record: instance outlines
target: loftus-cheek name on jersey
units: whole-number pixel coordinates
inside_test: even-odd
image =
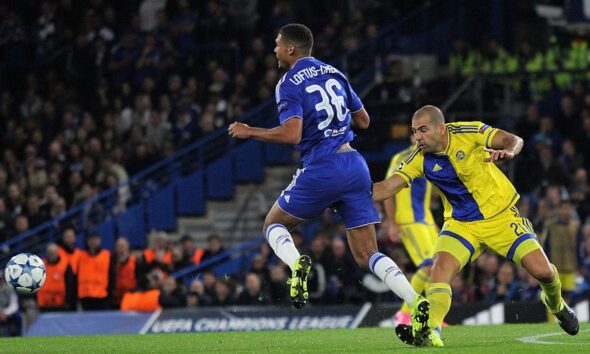
[[[296,85],[300,84],[306,80],[320,75],[331,73],[335,73],[338,71],[334,67],[327,65],[323,65],[318,68],[313,66],[312,67],[308,67],[298,71],[298,72],[293,74],[289,81]]]
[[[326,129],[324,132],[324,136],[327,137],[333,137],[345,134],[347,130],[347,127],[345,126],[338,129]]]

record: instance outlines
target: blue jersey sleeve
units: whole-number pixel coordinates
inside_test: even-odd
[[[276,100],[280,124],[283,124],[287,120],[295,116],[303,119],[303,108],[301,95],[297,87],[291,84],[286,80],[281,80],[277,86],[276,95]]]
[[[356,93],[352,88],[349,82],[348,83],[349,91],[350,93],[348,103],[348,107],[352,114],[360,110],[363,106],[363,105],[360,99]]]

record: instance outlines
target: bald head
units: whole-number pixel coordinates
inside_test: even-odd
[[[415,112],[412,119],[416,120],[422,117],[428,117],[431,123],[436,124],[445,123],[445,119],[443,114],[439,108],[435,106],[431,105],[425,105],[419,109]]]

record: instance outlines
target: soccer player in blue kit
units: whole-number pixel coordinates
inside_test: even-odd
[[[306,26],[299,24],[290,24],[281,28],[277,37],[275,51],[279,68],[288,70],[276,86],[276,101],[278,108],[280,125],[270,129],[252,127],[240,122],[231,123],[228,130],[230,136],[236,138],[253,138],[265,142],[291,144],[300,152],[303,168],[297,170],[292,181],[283,191],[267,215],[263,230],[270,245],[276,254],[292,271],[290,294],[295,307],[301,308],[308,299],[307,278],[311,264],[310,257],[300,254],[294,245],[290,232],[299,222],[316,217],[327,208],[335,208],[346,226],[349,245],[355,260],[362,268],[369,269],[377,276],[396,294],[410,305],[413,330],[418,331],[428,322],[429,302],[415,292],[402,272],[392,259],[378,251],[374,224],[379,223],[380,219],[372,200],[372,182],[366,162],[360,154],[348,144],[354,137],[351,127],[351,119],[354,126],[364,130],[369,126],[370,118],[346,77],[335,68],[312,57],[313,35]]]

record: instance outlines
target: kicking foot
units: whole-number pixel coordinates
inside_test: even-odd
[[[416,295],[413,304],[410,309],[412,333],[414,340],[414,345],[423,346],[423,343],[427,343],[429,339],[429,332],[428,322],[429,316],[430,304],[427,299],[420,295]]]
[[[306,304],[308,297],[307,280],[311,267],[311,260],[309,256],[303,255],[300,256],[295,265],[292,273],[292,277],[288,280],[288,284],[290,284],[290,294],[293,304],[295,308],[300,309]]]

